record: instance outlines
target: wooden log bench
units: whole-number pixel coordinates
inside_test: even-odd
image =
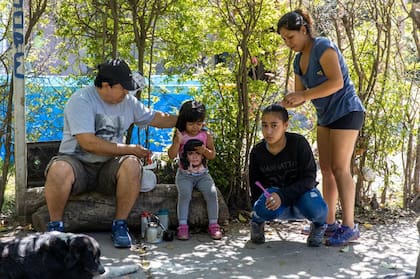
[[[78,196],[71,196],[67,204],[63,219],[66,231],[78,232],[83,231],[95,231],[110,230],[111,225],[115,212],[115,197],[109,196],[98,193],[86,193]],[[156,214],[160,208],[165,208],[169,210],[169,227],[175,229],[178,224],[176,211],[177,205],[177,190],[175,184],[158,184],[153,190],[140,194],[135,205],[130,214],[128,220],[128,224],[131,230],[140,230],[140,214],[144,211],[148,211]],[[44,187],[36,187],[28,190],[25,195],[25,215],[31,217],[33,227],[38,231],[45,231],[49,216],[45,202],[44,191]],[[201,193],[195,190],[190,203],[189,216],[189,224],[191,228],[207,227],[208,220],[206,203]],[[229,213],[228,208],[221,193],[217,189],[219,202],[219,225],[226,225],[229,220]]]

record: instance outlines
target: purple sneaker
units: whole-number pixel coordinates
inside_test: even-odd
[[[337,231],[340,226],[340,223],[336,221],[332,224],[328,224],[324,234],[325,237],[330,237]],[[301,233],[305,235],[309,235],[311,230],[311,227],[309,226],[304,226],[301,231]]]
[[[356,223],[353,229],[347,226],[341,225],[341,227],[337,229],[335,233],[331,237],[327,239],[325,245],[330,246],[342,246],[346,245],[350,242],[356,240],[360,237],[360,232]]]
[[[340,228],[340,222],[339,224],[336,220],[333,224],[328,224],[324,234],[325,237],[330,237],[334,235],[336,231]]]

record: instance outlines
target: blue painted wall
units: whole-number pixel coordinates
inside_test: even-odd
[[[57,140],[61,140],[62,136],[63,118],[63,109],[68,98],[74,91],[83,86],[94,84],[89,78],[74,79],[54,76],[49,77],[25,78],[26,112],[26,129],[28,142],[39,142]],[[197,81],[178,82],[176,77],[170,80],[165,76],[152,76],[151,80],[152,92],[151,91],[152,101],[150,107],[157,110],[172,113],[176,113],[183,101],[187,100],[192,98],[190,94],[191,90],[197,91],[201,90],[201,84]],[[149,149],[155,152],[162,152],[170,145],[173,129],[157,129],[149,127]],[[132,143],[146,145],[146,136],[145,129],[140,130],[136,127],[133,132]],[[6,103],[0,102],[0,124],[6,113],[7,107]],[[3,158],[4,154],[4,148],[2,144],[0,151],[0,157]],[[142,98],[147,100],[147,95],[143,94]],[[144,99],[144,103],[147,107],[148,102]]]

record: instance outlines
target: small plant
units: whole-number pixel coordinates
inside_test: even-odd
[[[158,183],[161,184],[174,184],[175,182],[175,178],[178,166],[178,162],[174,160],[170,160],[168,156],[167,155],[162,153],[157,161],[157,166],[155,170],[154,171],[157,177]]]
[[[4,196],[4,201],[3,205],[1,209],[1,216],[2,218],[6,217],[10,217],[15,215],[15,204],[16,206],[15,197],[15,178],[14,176],[10,176],[7,183]]]

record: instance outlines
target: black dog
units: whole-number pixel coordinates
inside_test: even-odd
[[[55,279],[59,278],[68,279],[72,278],[79,279],[89,279],[96,275],[104,273],[105,269],[100,262],[100,248],[98,242],[92,237],[82,234],[65,233],[55,232],[50,232],[46,233],[37,233],[22,238],[18,238],[7,241],[0,241],[0,279]]]

